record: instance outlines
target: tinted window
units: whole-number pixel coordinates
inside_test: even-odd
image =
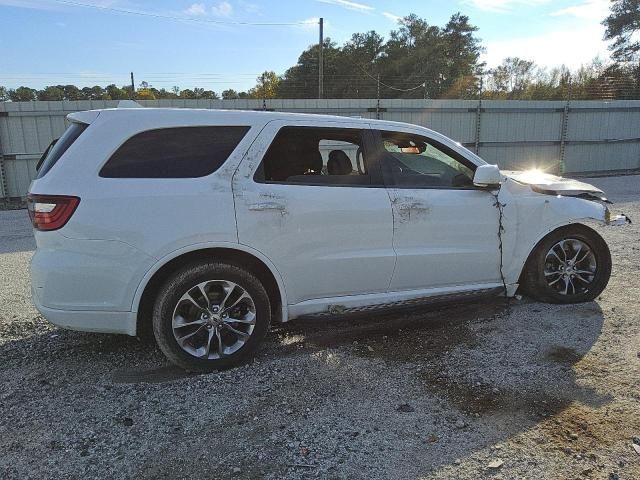
[[[87,124],[75,123],[74,121],[67,129],[61,137],[51,143],[38,163],[37,170],[37,179],[41,178],[48,172],[88,126]]]
[[[474,170],[472,164],[451,149],[430,139],[415,135],[398,132],[381,132],[384,148],[386,155],[383,162],[388,184],[400,186],[433,187],[455,188],[472,186]]]
[[[192,178],[206,176],[217,170],[227,159],[251,127],[239,126],[217,126],[215,127],[187,127],[159,129],[142,132],[127,140],[112,156],[100,171],[100,176],[110,178]]]
[[[256,175],[256,180],[261,181],[285,183],[355,185],[367,185],[371,183],[364,146],[363,131],[356,129],[301,127],[284,127],[278,133],[270,146]]]

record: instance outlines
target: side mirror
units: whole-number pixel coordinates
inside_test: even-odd
[[[476,168],[473,180],[474,185],[480,187],[490,187],[497,186],[501,183],[502,175],[497,165],[481,165]]]

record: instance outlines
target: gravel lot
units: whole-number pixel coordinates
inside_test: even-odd
[[[507,304],[497,301],[355,318],[297,321],[274,329],[255,362],[240,369],[193,377],[169,365],[155,347],[127,337],[62,331],[43,321],[30,302],[28,264],[34,245],[25,210],[0,211],[0,478],[159,478],[222,479],[226,478],[507,479],[640,479],[640,456],[633,448],[633,436],[640,436],[640,176],[592,179],[618,203],[615,207],[639,221],[629,227],[600,229],[612,248],[615,269],[608,288],[597,302],[573,306],[552,306],[523,299]]]

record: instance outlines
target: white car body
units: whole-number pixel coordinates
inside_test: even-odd
[[[34,304],[49,321],[65,328],[133,335],[139,334],[143,298],[155,275],[170,262],[202,250],[233,252],[250,257],[269,271],[276,283],[279,309],[275,319],[283,322],[303,315],[336,312],[424,299],[480,293],[515,293],[523,266],[533,248],[547,233],[566,224],[609,223],[608,208],[601,202],[576,195],[602,194],[594,187],[552,177],[531,178],[505,175],[500,189],[464,189],[286,185],[255,182],[254,174],[278,130],[286,126],[331,127],[411,133],[438,141],[477,167],[486,164],[482,159],[439,133],[418,126],[392,122],[324,116],[262,112],[140,108],[91,111],[68,115],[71,122],[90,124],[48,173],[32,182],[29,194],[78,196],[81,203],[65,225],[54,231],[35,231],[37,247],[31,266]],[[159,128],[244,125],[251,128],[217,172],[198,178],[102,178],[98,174],[102,166],[123,143],[137,133]],[[503,206],[502,253],[499,235],[499,211],[495,195]],[[550,191],[540,193],[546,183]]]

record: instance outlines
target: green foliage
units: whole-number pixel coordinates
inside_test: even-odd
[[[537,100],[561,100],[566,98],[591,100],[600,99],[631,99],[640,97],[640,86],[637,82],[638,66],[617,64],[606,66],[597,58],[573,72],[564,66],[548,70],[537,66],[532,62],[515,57],[505,58],[501,65],[488,71],[483,77],[484,85],[481,98],[494,99]]]
[[[616,64],[607,66],[597,59],[572,73],[565,67],[545,69],[526,59],[511,57],[504,59],[501,65],[489,70],[480,60],[482,47],[474,26],[465,15],[455,12],[444,26],[433,25],[414,14],[402,18],[386,40],[375,31],[354,34],[342,46],[326,37],[323,44],[324,98],[388,98],[429,98],[555,100],[570,98],[579,99],[627,99],[640,97],[640,63],[630,63],[640,52],[640,0],[611,0],[611,14],[602,22],[606,27],[606,37],[615,41],[611,47]],[[118,88],[115,84],[80,88],[73,85],[55,85],[36,90],[23,86],[14,90],[0,87],[0,101],[62,100],[181,99],[220,99],[216,92],[199,87],[182,89],[175,85],[169,90],[155,88],[144,80],[135,93],[129,84]],[[272,71],[266,71],[257,78],[256,85],[247,92],[238,92],[229,88],[221,93],[223,99],[317,98],[318,94],[319,47],[315,43],[301,53],[296,64],[287,69],[281,77]]]
[[[640,52],[640,37],[638,34],[640,31],[640,0],[611,0],[610,15],[602,22],[606,28],[605,39],[615,41],[610,47],[614,59],[619,62],[624,62],[637,60],[637,56]]]
[[[467,16],[456,12],[444,27],[429,25],[427,21],[412,14],[399,21],[398,29],[392,31],[387,41],[374,31],[353,34],[350,40],[341,47],[327,38],[324,44],[324,97],[329,98],[376,98],[378,86],[377,79],[380,75],[380,96],[384,98],[422,98],[426,95],[435,98],[449,95],[467,97],[477,95],[477,74],[483,65],[479,61],[481,50],[480,41],[475,35],[477,28],[470,24]],[[313,45],[302,53],[297,64],[286,71],[281,80],[278,96],[289,98],[312,98],[318,95],[318,45]]]
[[[238,92],[232,89],[228,89],[223,91],[222,92],[222,99],[225,100],[235,99],[239,98],[239,96]]]
[[[10,100],[15,101],[31,101],[37,99],[37,91],[34,89],[22,86],[14,90],[9,90],[9,96]]]
[[[257,83],[255,87],[249,90],[248,94],[251,98],[262,99],[268,99],[275,98],[278,93],[278,87],[281,79],[272,71],[264,71],[257,79]]]

